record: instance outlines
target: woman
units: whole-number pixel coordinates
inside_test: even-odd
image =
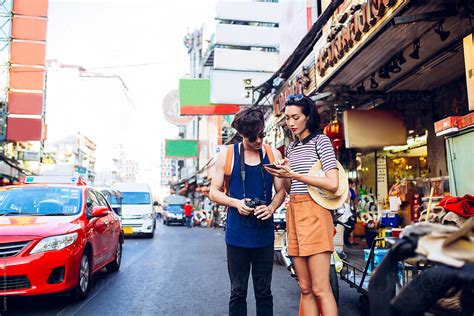
[[[301,292],[301,305],[305,316],[320,315],[320,311],[325,316],[336,316],[338,312],[336,303],[331,289],[329,277],[330,273],[330,256],[334,249],[333,240],[334,229],[332,213],[315,202],[308,193],[308,185],[309,185],[335,193],[339,187],[337,163],[332,145],[328,137],[319,132],[320,117],[312,100],[302,95],[290,95],[286,101],[284,111],[287,125],[297,139],[288,146],[286,158],[274,162],[278,169],[266,168],[268,172],[277,177],[285,178],[285,189],[290,195],[290,201],[287,213],[288,253],[291,257],[297,274]],[[319,177],[308,176],[308,172],[317,160],[321,160],[322,166],[325,176]]]

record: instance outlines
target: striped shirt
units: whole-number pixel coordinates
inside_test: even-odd
[[[321,159],[322,166],[322,170],[326,171],[337,168],[337,163],[334,150],[331,141],[326,135],[322,134],[313,133],[301,141],[298,140],[291,143],[287,148],[286,155],[290,162],[290,166],[292,170],[298,173],[306,175],[317,160]],[[308,192],[307,184],[293,179],[291,181],[291,187],[290,194],[307,194]]]

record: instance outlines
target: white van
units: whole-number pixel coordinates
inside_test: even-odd
[[[112,189],[119,190],[122,194],[122,222],[123,230],[125,235],[140,234],[146,234],[148,237],[153,238],[155,230],[156,224],[155,220],[156,216],[150,185],[143,183],[128,183],[124,182],[112,185]]]

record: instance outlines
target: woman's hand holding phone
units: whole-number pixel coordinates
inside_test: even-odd
[[[282,178],[291,178],[293,173],[292,172],[290,166],[289,160],[287,158],[283,159],[279,159],[274,162],[274,164],[267,165],[263,165],[267,172],[274,176]]]

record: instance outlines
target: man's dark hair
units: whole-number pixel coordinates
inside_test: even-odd
[[[351,179],[348,179],[349,185],[353,185],[354,183],[355,182]]]
[[[285,107],[290,105],[293,106],[298,106],[302,108],[302,112],[308,119],[306,126],[310,132],[320,132],[321,130],[320,128],[321,120],[320,116],[313,101],[309,97],[305,96],[301,98],[289,96],[285,104]]]
[[[233,121],[231,125],[238,133],[244,137],[249,138],[256,138],[259,133],[264,129],[265,123],[264,115],[262,110],[255,108],[248,108],[243,110],[242,110],[236,114]]]

